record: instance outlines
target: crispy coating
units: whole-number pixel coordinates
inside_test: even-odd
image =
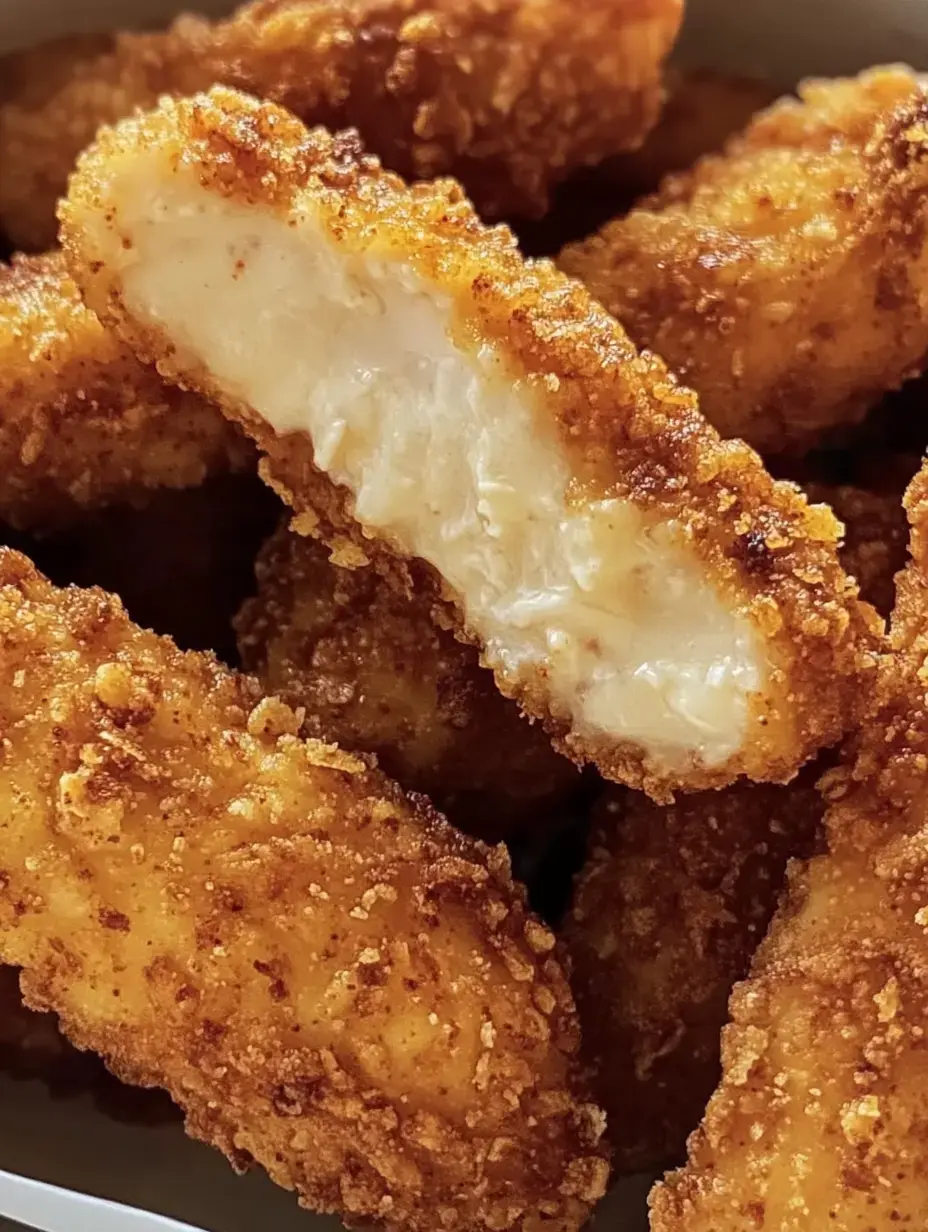
[[[887,618],[891,614],[895,601],[895,581],[897,573],[905,566],[908,553],[908,527],[900,491],[871,491],[849,484],[832,485],[814,482],[803,486],[810,501],[827,503],[846,528],[841,556],[845,568],[858,582],[862,596]]]
[[[571,982],[582,1019],[584,1052],[598,1099],[603,1106],[618,1172],[643,1172],[680,1159],[688,1133],[696,1126],[719,1077],[719,1038],[732,988],[745,973],[778,903],[789,858],[812,853],[824,809],[816,788],[818,762],[787,786],[744,784],[723,791],[681,796],[673,806],[656,806],[638,794],[606,788],[596,808],[590,852],[563,935],[572,962]]]
[[[560,266],[583,282],[621,320],[638,345],[655,349],[700,394],[703,411],[725,437],[743,437],[763,453],[802,452],[836,427],[858,422],[882,395],[922,369],[928,347],[928,311],[922,291],[928,273],[928,127],[928,102],[921,83],[909,69],[875,69],[856,79],[805,83],[799,100],[786,99],[759,117],[720,155],[702,160],[692,171],[667,178],[657,195],[586,242],[563,250]]]
[[[521,821],[536,824],[580,781],[575,766],[555,752],[541,727],[522,719],[515,704],[498,693],[491,673],[480,666],[476,651],[433,623],[428,598],[401,596],[371,569],[341,569],[331,563],[327,549],[317,541],[296,535],[283,524],[263,549],[256,564],[258,595],[246,602],[235,623],[243,666],[258,676],[265,689],[305,712],[303,734],[337,743],[341,748],[375,753],[383,770],[407,789],[423,792],[458,826],[483,838],[499,838]]]
[[[10,266],[0,265],[0,519],[19,529],[43,530],[68,524],[83,510],[138,498],[150,489],[196,487],[208,474],[239,469],[252,463],[252,451],[241,435],[202,399],[165,386],[155,371],[144,366],[84,307],[59,251],[36,257],[16,257]]]
[[[69,74],[60,72],[62,50],[56,45],[50,76],[39,73],[36,51],[27,83],[0,104],[0,220],[18,246],[32,249],[51,245],[55,235],[54,208],[78,155],[101,125],[155,104],[162,94],[190,94],[220,82],[281,103],[309,122],[362,129],[368,146],[390,166],[411,179],[456,174],[484,215],[543,214],[551,186],[575,169],[638,145],[659,114],[661,64],[679,29],[684,0],[586,0],[582,22],[566,0],[281,0],[256,0],[222,23],[184,15],[166,33],[117,35],[111,50],[75,53]]]
[[[750,979],[735,991],[723,1048],[724,1074],[701,1129],[691,1138],[689,1163],[652,1195],[652,1230],[659,1232],[799,1232],[826,1227],[837,1232],[924,1227],[928,1215],[928,1170],[924,1145],[928,1131],[928,1059],[925,1036],[928,977],[925,964],[928,882],[926,807],[928,803],[928,709],[924,685],[928,669],[928,473],[922,471],[909,490],[907,504],[912,525],[912,563],[900,580],[892,649],[873,700],[874,710],[846,764],[826,779],[828,853],[793,872],[788,900],[757,956]]]
[[[609,160],[602,170],[627,196],[629,201],[657,190],[664,177],[673,172],[689,171],[702,157],[722,150],[729,138],[746,127],[754,115],[771,104],[779,97],[780,91],[768,81],[705,69],[687,69],[671,67],[665,75],[665,100],[660,118],[639,149]]]
[[[667,797],[668,786],[709,787],[730,782],[741,773],[761,779],[788,779],[810,755],[842,734],[874,664],[873,643],[879,624],[840,568],[837,556],[838,523],[824,510],[810,507],[792,485],[774,484],[755,454],[739,442],[723,443],[700,416],[695,397],[676,383],[656,356],[637,353],[617,323],[578,285],[557,272],[549,262],[524,262],[506,228],[485,228],[452,183],[408,187],[361,152],[351,135],[334,139],[322,130],[308,131],[284,112],[223,89],[193,100],[165,102],[159,110],[106,131],[84,157],[62,214],[72,269],[90,302],[142,355],[158,361],[162,372],[214,399],[253,435],[265,455],[265,472],[298,515],[297,526],[333,543],[353,564],[371,559],[401,588],[429,585],[462,636],[461,596],[441,587],[423,562],[406,562],[391,544],[354,520],[349,494],[315,468],[312,441],[302,431],[280,436],[160,323],[130,312],[122,294],[122,261],[132,262],[133,238],[120,232],[118,179],[155,159],[166,187],[174,174],[196,168],[195,189],[248,207],[261,217],[296,226],[303,210],[317,214],[334,251],[352,255],[372,243],[456,304],[455,339],[496,348],[511,378],[534,391],[539,434],[554,436],[572,473],[571,500],[626,499],[656,526],[670,519],[724,601],[751,621],[770,659],[764,686],[751,698],[744,744],[723,765],[707,766],[693,760],[670,771],[641,747],[600,733],[579,733],[551,699],[544,666],[512,673],[495,663],[498,687],[546,724],[561,749],[574,759],[594,761],[605,775]],[[178,275],[171,293],[184,296],[184,279]]]
[[[279,701],[264,699],[256,682],[132,625],[118,601],[98,590],[57,590],[14,551],[0,551],[0,725],[3,731],[0,958],[21,966],[27,1003],[56,1012],[73,1042],[98,1052],[124,1081],[165,1087],[185,1111],[188,1130],[241,1163],[253,1158],[309,1207],[396,1229],[522,1229],[578,1229],[604,1188],[608,1169],[596,1146],[603,1115],[576,1099],[570,1076],[578,1035],[574,1007],[548,930],[527,913],[503,848],[488,849],[458,835],[423,803],[413,804],[361,759],[295,735],[300,718]]]

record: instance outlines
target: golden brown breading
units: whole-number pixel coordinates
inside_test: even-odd
[[[638,145],[656,118],[661,101],[660,68],[680,25],[684,0],[586,0],[581,21],[567,0],[257,0],[221,23],[184,15],[164,34],[121,34],[103,54],[76,54],[67,78],[56,69],[37,97],[34,75],[26,92],[14,91],[0,109],[0,221],[20,248],[46,247],[55,240],[54,208],[78,155],[101,125],[155,104],[162,94],[187,95],[220,82],[281,103],[309,122],[360,128],[370,149],[401,174],[418,179],[454,173],[485,215],[543,214],[551,186],[575,169]]]
[[[98,590],[55,590],[20,554],[0,551],[0,728],[3,732],[0,959],[21,966],[27,1003],[59,1013],[64,1031],[78,1046],[92,1048],[127,1082],[165,1087],[185,1111],[188,1130],[238,1161],[252,1157],[311,1208],[394,1229],[522,1229],[578,1229],[604,1189],[608,1168],[596,1145],[603,1115],[577,1099],[571,1073],[578,1037],[575,1009],[548,930],[525,911],[523,891],[512,883],[504,848],[488,849],[457,834],[423,803],[412,804],[383,776],[333,746],[295,738],[300,718],[279,701],[264,699],[256,682],[132,625],[118,601]]]
[[[745,128],[754,115],[774,102],[781,92],[768,81],[705,69],[670,68],[665,77],[666,97],[660,119],[639,149],[611,160],[603,167],[603,173],[628,195],[629,202],[647,193],[655,192],[668,173],[688,170],[704,156],[720,151],[731,136]]]
[[[597,806],[589,855],[563,935],[572,962],[571,982],[581,1016],[584,1053],[591,1069],[594,1089],[607,1114],[607,1128],[619,1172],[646,1171],[680,1158],[688,1134],[697,1124],[719,1075],[719,1039],[732,987],[745,973],[778,903],[789,858],[812,852],[824,809],[816,789],[817,763],[788,786],[746,785],[681,797],[674,806],[658,807],[637,794],[606,788]]]
[[[555,752],[541,727],[522,719],[515,703],[503,698],[473,649],[432,623],[428,599],[401,596],[371,569],[339,569],[330,562],[328,550],[319,542],[296,535],[283,524],[262,550],[256,565],[258,596],[247,601],[236,621],[242,665],[257,675],[265,689],[306,713],[302,734],[337,743],[341,748],[375,753],[383,770],[407,789],[425,793],[459,827],[486,839],[502,837],[521,821],[536,824],[580,781],[575,766]]]
[[[506,228],[486,229],[451,182],[409,188],[360,151],[354,138],[308,130],[279,109],[220,88],[108,129],[84,157],[62,217],[73,270],[93,306],[163,372],[213,398],[259,441],[268,477],[298,513],[297,528],[324,538],[353,566],[372,560],[402,589],[430,586],[443,614],[479,642],[501,690],[546,724],[564,753],[666,798],[669,787],[714,787],[739,776],[787,780],[810,755],[842,734],[872,668],[876,621],[838,565],[836,520],[766,474],[755,454],[740,443],[722,443],[656,356],[638,355],[612,316],[548,262],[524,262]]]
[[[834,427],[858,422],[883,394],[922,369],[928,349],[928,304],[922,292],[928,275],[928,100],[919,79],[908,69],[881,69],[851,80],[805,83],[799,100],[785,100],[762,115],[721,155],[704,159],[692,171],[668,178],[656,196],[590,240],[562,251],[560,267],[580,279],[622,321],[637,344],[656,350],[700,394],[703,411],[725,437],[741,437],[764,453],[804,450]]]
[[[827,503],[846,528],[841,555],[843,566],[858,582],[862,597],[872,604],[884,617],[889,617],[895,603],[895,577],[906,563],[908,551],[908,526],[900,492],[869,491],[853,485],[836,485],[814,482],[802,486],[810,501]]]
[[[928,1131],[928,1056],[925,1039],[928,975],[925,962],[928,915],[928,707],[924,684],[928,670],[928,472],[923,471],[908,492],[914,562],[901,578],[893,632],[894,653],[887,662],[871,716],[846,764],[826,779],[828,852],[793,873],[788,900],[756,958],[750,979],[736,990],[723,1046],[724,1075],[699,1132],[691,1139],[689,1164],[652,1195],[652,1230],[661,1232],[795,1232],[827,1228],[839,1232],[924,1227],[928,1206],[925,1142]]]
[[[245,467],[254,455],[241,434],[200,398],[163,385],[156,372],[144,366],[83,305],[58,251],[38,257],[16,257],[10,266],[0,265],[0,519],[19,529],[42,529],[70,523],[81,510],[137,498],[149,489],[197,486],[208,474]]]

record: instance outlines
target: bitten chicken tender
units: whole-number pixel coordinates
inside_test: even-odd
[[[207,475],[253,466],[253,450],[241,433],[199,397],[165,386],[154,370],[143,366],[85,307],[58,251],[39,257],[15,257],[11,266],[0,265],[0,520],[19,529],[42,530],[70,523],[81,510],[136,499],[147,491],[164,487],[181,488],[198,486]]]
[[[33,1008],[54,1010],[72,1041],[99,1053],[124,1081],[165,1087],[186,1113],[188,1130],[240,1162],[253,1158],[310,1208],[393,1229],[578,1230],[605,1188],[608,1168],[597,1147],[603,1114],[577,1098],[571,1075],[578,1038],[575,1010],[548,930],[525,911],[524,892],[512,883],[504,848],[488,849],[457,834],[423,803],[413,804],[361,759],[295,735],[300,717],[278,700],[263,699],[257,683],[132,625],[117,600],[100,591],[54,589],[22,556],[0,550],[0,723],[2,727],[0,959],[23,967],[23,992]]]
[[[658,807],[639,795],[607,787],[597,807],[589,857],[563,934],[572,962],[572,984],[580,1011],[585,1053],[597,1097],[607,1111],[607,1128],[619,1172],[646,1171],[681,1158],[688,1133],[696,1127],[719,1076],[719,1038],[733,985],[746,975],[752,957],[777,906],[790,857],[812,853],[824,809],[815,787],[818,771],[815,764],[790,786],[742,785],[723,791],[683,796],[671,807]]]
[[[816,749],[840,736],[872,670],[876,618],[838,565],[834,517],[768,476],[756,455],[739,442],[723,444],[657,357],[637,354],[614,318],[548,262],[524,261],[506,228],[486,229],[452,181],[409,188],[361,151],[355,136],[309,131],[279,108],[221,88],[107,129],[83,159],[62,214],[73,271],[92,305],[165,374],[217,401],[260,444],[266,475],[297,512],[296,527],[334,545],[342,562],[361,567],[370,559],[404,593],[430,587],[435,613],[479,645],[500,689],[546,725],[562,752],[665,798],[670,788],[725,784],[740,776],[787,779]]]
[[[924,686],[928,670],[928,472],[923,471],[909,491],[913,562],[902,578],[893,631],[894,651],[853,755],[827,782],[829,852],[793,873],[789,898],[755,960],[750,979],[736,990],[723,1048],[724,1074],[699,1132],[691,1138],[689,1164],[652,1195],[652,1230],[661,1232],[797,1232],[824,1228],[838,1232],[924,1227],[928,1213],[928,1173],[925,1144],[928,1127],[928,1054],[925,1047],[928,977],[925,961],[928,914],[928,708]]]
[[[433,624],[428,600],[399,595],[374,570],[336,568],[323,544],[291,532],[284,524],[267,543],[256,564],[258,595],[246,602],[236,622],[243,666],[258,675],[264,688],[306,714],[302,734],[335,742],[343,749],[374,752],[382,769],[407,789],[424,792],[458,826],[483,838],[499,838],[521,821],[535,824],[580,781],[575,766],[555,752],[542,728],[522,719],[514,702],[504,699],[495,687],[491,673],[480,667],[476,651]]]
[[[118,35],[109,51],[75,56],[70,75],[62,79],[58,47],[46,90],[32,84],[0,103],[0,221],[20,248],[46,247],[55,240],[54,208],[78,155],[102,125],[155,104],[162,94],[188,95],[219,82],[280,102],[309,122],[361,129],[370,148],[399,173],[418,179],[455,173],[484,215],[542,214],[552,185],[575,169],[639,145],[660,112],[661,64],[679,29],[684,0],[586,0],[581,20],[568,0],[258,0],[219,24],[184,15],[166,33]]]
[[[856,79],[805,83],[799,100],[788,98],[761,115],[722,155],[703,159],[692,171],[668,178],[654,197],[589,240],[566,248],[558,261],[620,319],[637,345],[654,349],[700,395],[703,412],[725,437],[741,437],[764,453],[803,452],[832,429],[858,422],[882,395],[923,369],[928,348],[928,243],[928,98],[919,78],[903,67],[873,70]]]

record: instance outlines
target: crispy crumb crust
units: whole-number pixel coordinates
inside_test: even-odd
[[[925,962],[925,930],[928,923],[928,662],[928,471],[923,470],[910,487],[906,502],[912,526],[912,563],[901,577],[892,633],[893,652],[885,661],[871,702],[873,711],[844,764],[824,779],[829,853],[793,870],[788,900],[756,958],[750,979],[736,990],[723,1043],[724,1075],[701,1128],[690,1141],[688,1166],[657,1188],[651,1198],[653,1232],[790,1231],[825,1228],[841,1232],[924,1227],[928,1208],[928,1054],[925,1049],[928,978]]]
[[[84,307],[59,251],[36,257],[16,257],[10,266],[0,264],[0,519],[19,529],[40,530],[69,525],[82,510],[136,499],[148,489],[195,487],[212,474],[253,466],[253,449],[241,433],[201,398],[165,385],[154,370],[144,366]]]
[[[858,422],[885,392],[922,370],[928,351],[928,312],[922,292],[928,272],[928,98],[911,69],[873,69],[857,79],[805,83],[799,100],[787,98],[757,118],[721,155],[704,158],[693,170],[667,178],[657,195],[589,240],[565,248],[558,261],[563,269],[579,279],[617,316],[640,346],[653,348],[700,394],[703,411],[725,437],[741,437],[764,453],[803,452],[834,427]]]
[[[735,982],[746,975],[752,956],[779,902],[789,858],[810,855],[817,843],[824,807],[814,785],[824,766],[819,760],[788,786],[744,784],[723,791],[682,796],[674,806],[659,807],[637,794],[606,788],[596,806],[589,853],[562,936],[571,959],[571,982],[581,1016],[584,1055],[598,1100],[604,1108],[617,1171],[629,1173],[647,1171],[680,1159],[688,1135],[697,1124],[719,1077],[719,1034],[727,1019],[727,1003]]]
[[[264,688],[305,713],[303,735],[332,741],[344,749],[374,752],[382,769],[406,789],[424,792],[457,826],[486,840],[498,839],[520,825],[538,826],[580,781],[574,764],[554,751],[541,726],[522,719],[515,703],[500,696],[490,672],[480,666],[476,651],[433,623],[429,596],[399,594],[373,570],[337,568],[320,542],[295,534],[284,523],[264,546],[255,565],[259,593],[245,603],[235,622],[243,666],[258,676]]]
[[[401,586],[435,584],[424,566],[405,564],[389,544],[367,538],[352,518],[349,495],[314,469],[312,442],[302,433],[279,437],[252,409],[236,401],[160,330],[130,316],[122,299],[117,258],[133,240],[120,232],[119,202],[111,197],[111,162],[160,153],[166,177],[180,167],[194,169],[204,190],[277,215],[284,226],[306,207],[317,213],[333,244],[350,251],[376,239],[378,252],[407,262],[423,280],[453,297],[456,338],[463,347],[488,342],[533,393],[537,416],[555,424],[571,468],[577,500],[614,496],[631,499],[655,520],[674,519],[688,545],[701,557],[723,599],[751,618],[772,657],[767,686],[754,700],[744,746],[726,765],[709,769],[695,764],[668,780],[664,768],[651,764],[641,749],[602,736],[583,739],[569,729],[568,715],[553,713],[543,671],[515,680],[497,671],[497,685],[545,723],[563,752],[579,761],[594,761],[605,775],[665,797],[671,787],[719,787],[742,773],[761,779],[788,779],[813,752],[837,739],[851,719],[863,682],[872,670],[879,622],[840,567],[837,555],[838,524],[827,510],[811,507],[793,486],[774,483],[752,451],[739,442],[722,442],[699,414],[695,396],[677,384],[656,356],[637,353],[619,326],[583,289],[545,261],[524,261],[507,228],[485,228],[452,181],[409,187],[361,151],[355,135],[308,131],[287,113],[224,89],[190,100],[166,101],[158,111],[104,131],[83,158],[62,208],[63,234],[74,275],[93,307],[166,375],[213,398],[254,437],[265,456],[265,474],[298,515],[297,527],[335,544],[354,542],[356,558],[371,558]]]
[[[908,524],[902,502],[902,490],[870,491],[852,484],[833,484],[810,482],[802,486],[810,502],[827,503],[845,528],[840,556],[844,568],[858,583],[862,597],[888,619],[894,608],[896,575],[905,566],[908,556]]]
[[[582,22],[571,5],[557,0],[260,0],[218,24],[184,15],[165,33],[119,34],[104,51],[75,42],[69,72],[66,47],[57,42],[48,51],[48,73],[40,49],[29,53],[29,72],[17,73],[15,57],[7,67],[20,79],[0,102],[0,219],[17,246],[35,249],[55,242],[54,207],[78,156],[100,126],[154,105],[162,94],[185,95],[223,83],[281,103],[308,121],[333,128],[358,127],[383,162],[412,179],[455,173],[485,215],[543,214],[551,186],[574,170],[638,145],[659,114],[661,63],[677,35],[683,0],[585,0]]]
[[[3,740],[0,959],[24,967],[23,990],[31,1006],[55,1011],[73,1042],[100,1053],[124,1081],[165,1087],[185,1111],[188,1131],[242,1164],[254,1159],[310,1208],[393,1229],[577,1230],[604,1189],[609,1169],[597,1146],[603,1115],[577,1098],[570,1077],[579,1037],[574,1006],[548,930],[528,913],[503,848],[488,849],[457,834],[421,800],[410,800],[364,761],[325,744],[295,738],[301,718],[279,701],[264,699],[256,682],[131,625],[118,601],[100,591],[56,590],[20,555],[0,552],[0,724]]]

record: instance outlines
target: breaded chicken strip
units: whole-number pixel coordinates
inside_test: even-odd
[[[244,437],[204,400],[164,385],[154,370],[143,366],[85,307],[58,251],[39,257],[15,257],[11,266],[0,265],[0,520],[19,529],[46,529],[71,522],[80,510],[135,499],[148,490],[197,486],[211,473],[244,468],[254,456]]]
[[[664,177],[672,172],[687,171],[702,157],[720,151],[731,136],[745,128],[755,114],[779,98],[780,91],[770,83],[761,79],[738,76],[709,69],[686,69],[671,67],[664,76],[666,97],[660,119],[639,149],[611,160],[602,170],[632,198],[656,191]]]
[[[919,79],[909,69],[873,69],[857,79],[806,83],[799,99],[786,99],[758,118],[722,155],[704,159],[690,172],[668,178],[657,195],[586,242],[564,249],[559,263],[617,315],[638,345],[655,349],[699,393],[704,413],[725,437],[742,437],[762,452],[803,451],[834,427],[858,422],[882,395],[922,369],[928,349],[928,244],[928,100]]]
[[[603,1116],[574,1095],[570,1070],[578,1036],[574,1007],[547,929],[526,912],[523,891],[512,883],[504,848],[488,849],[458,835],[423,803],[413,804],[363,761],[325,744],[295,738],[301,718],[277,700],[263,700],[257,683],[132,625],[118,601],[100,591],[56,590],[18,553],[0,550],[0,723],[3,733],[0,959],[22,966],[27,1002],[56,1012],[71,1040],[98,1053],[127,1082],[165,1087],[186,1112],[188,1130],[241,1163],[252,1157],[310,1208],[393,1229],[521,1229],[578,1230],[605,1186],[608,1168],[596,1146]]]
[[[783,1232],[921,1229],[928,1218],[928,1054],[925,1047],[928,970],[925,963],[928,916],[928,707],[924,685],[928,669],[928,472],[923,471],[909,491],[913,563],[902,577],[894,625],[894,652],[854,754],[827,782],[829,852],[793,873],[789,898],[755,960],[750,979],[736,990],[723,1048],[724,1075],[699,1132],[690,1140],[690,1162],[652,1195],[653,1232]]]
[[[405,177],[424,178],[456,174],[484,215],[543,214],[551,186],[575,169],[639,145],[660,111],[661,64],[677,36],[684,0],[586,0],[581,21],[569,0],[255,0],[221,23],[184,15],[165,33],[119,35],[105,53],[76,54],[69,74],[62,79],[59,47],[47,87],[15,90],[0,108],[0,221],[20,247],[47,247],[55,238],[54,207],[78,156],[102,125],[154,104],[162,94],[190,94],[219,82],[277,101],[310,122],[360,128],[370,149]]]
[[[774,484],[754,453],[739,443],[723,444],[657,358],[637,353],[613,318],[547,262],[525,262],[506,228],[486,229],[452,182],[408,187],[361,152],[354,136],[309,131],[278,108],[220,89],[108,129],[84,158],[62,216],[73,269],[90,303],[165,373],[216,400],[258,440],[268,477],[298,513],[297,528],[324,538],[351,565],[371,559],[404,591],[430,586],[437,613],[480,646],[501,690],[546,724],[561,750],[612,777],[665,796],[670,788],[726,784],[739,775],[784,779],[847,724],[873,662],[874,613],[861,605],[837,558],[838,525],[826,511],[810,509],[794,487]]]
[[[283,524],[266,544],[257,561],[258,595],[246,602],[235,623],[243,666],[257,675],[265,689],[305,712],[303,734],[337,743],[342,749],[374,752],[382,769],[407,789],[423,792],[459,827],[485,838],[500,838],[521,821],[536,824],[580,781],[574,765],[554,751],[542,728],[522,719],[514,702],[501,697],[489,672],[479,666],[477,652],[432,623],[428,598],[400,595],[372,569],[338,569],[321,543],[295,534]]]
[[[607,1127],[619,1172],[639,1172],[680,1159],[687,1135],[697,1124],[719,1077],[719,1037],[732,987],[745,973],[778,903],[789,858],[812,853],[824,809],[815,785],[819,770],[815,764],[789,786],[748,785],[682,797],[671,807],[656,806],[640,795],[607,787],[596,807],[590,852],[564,932],[583,1031],[584,1050],[597,1096],[607,1112]]]

